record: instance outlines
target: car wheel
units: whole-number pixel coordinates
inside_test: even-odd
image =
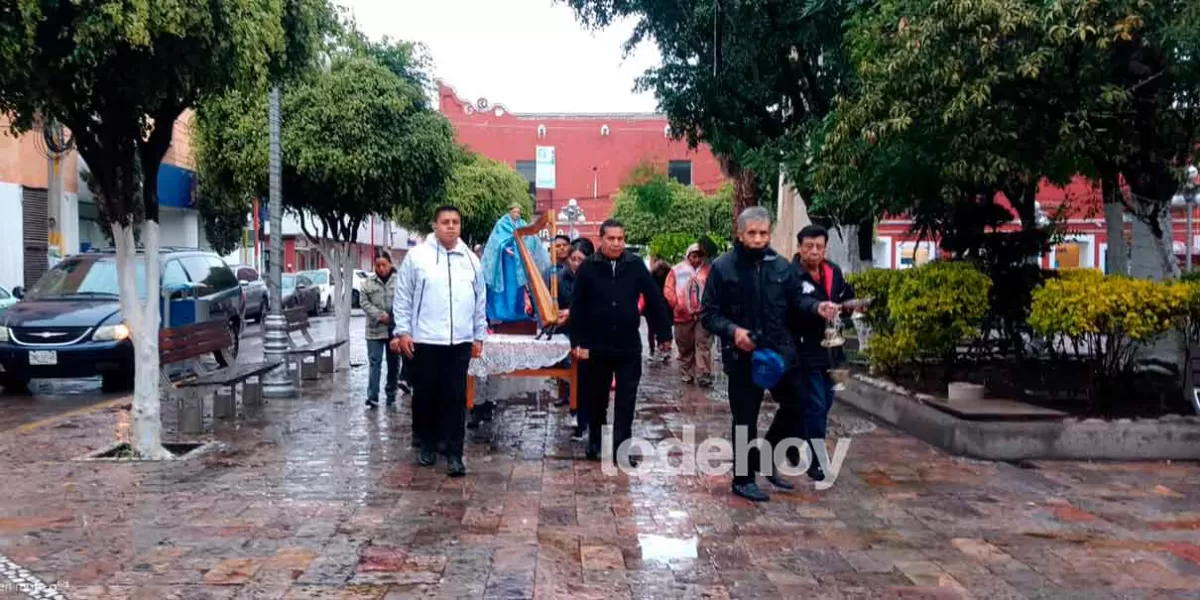
[[[102,391],[106,393],[115,393],[131,391],[134,387],[134,371],[123,371],[121,372],[105,374],[102,380]]]
[[[333,311],[333,299],[331,295],[325,304],[324,312],[328,313]]]
[[[240,328],[235,320],[229,323],[230,332],[233,338],[233,346],[225,350],[214,351],[214,357],[216,361],[221,368],[225,368],[235,363],[239,354],[240,348]]]
[[[0,376],[0,387],[6,392],[15,394],[28,391],[28,387],[30,382],[29,378],[10,375],[8,376]]]

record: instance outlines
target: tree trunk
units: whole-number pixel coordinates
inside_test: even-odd
[[[353,277],[353,268],[351,248],[352,244],[323,239],[320,248],[331,271],[331,282],[334,286],[333,297],[335,312],[335,340],[346,342],[335,351],[335,368],[344,370],[349,368],[350,354],[350,334],[351,296]]]
[[[135,263],[138,259],[133,234],[133,224],[112,223],[117,253],[121,310],[125,321],[131,330],[135,354],[134,398],[131,413],[133,423],[131,445],[138,458],[153,460],[169,459],[172,455],[161,445],[161,411],[159,381],[160,267],[158,259],[159,247],[159,229],[157,221],[145,221],[142,226],[142,234],[146,244],[144,255],[146,300],[142,301],[138,296]]]
[[[739,166],[735,169],[734,180],[734,229],[736,233],[736,219],[745,209],[758,204],[755,182],[755,174],[751,169]]]
[[[1135,219],[1133,223],[1133,245],[1131,254],[1132,258],[1130,271],[1133,277],[1157,280],[1163,280],[1177,278],[1180,272],[1174,253],[1169,210],[1165,206],[1158,210],[1156,228],[1142,218]]]
[[[1128,275],[1129,271],[1128,250],[1124,234],[1124,205],[1122,201],[1122,193],[1119,186],[1119,177],[1114,169],[1101,168],[1101,182],[1104,205],[1105,225],[1108,248],[1105,258],[1105,272],[1109,274]]]

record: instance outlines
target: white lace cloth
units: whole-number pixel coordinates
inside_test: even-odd
[[[490,375],[499,375],[521,370],[546,368],[556,365],[569,355],[571,348],[568,338],[564,335],[556,335],[550,340],[535,340],[533,336],[504,334],[492,334],[485,342],[481,357],[472,359],[467,373],[474,377],[486,377]]]

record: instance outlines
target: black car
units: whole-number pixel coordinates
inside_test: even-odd
[[[0,316],[0,388],[23,389],[31,379],[101,377],[106,391],[120,391],[132,388],[134,373],[134,355],[130,333],[120,314],[117,259],[114,251],[99,250],[65,258],[45,274],[17,303]],[[170,248],[159,252],[162,288],[172,300],[162,322],[177,325],[203,320],[226,320],[235,340],[230,350],[215,353],[216,361],[223,366],[237,357],[246,299],[234,273],[219,255],[199,250]],[[144,261],[135,260],[135,276],[140,298],[146,298]]]
[[[269,292],[265,281],[261,277],[257,269],[246,265],[238,265],[232,267],[240,284],[242,285],[246,299],[245,304],[246,308],[245,317],[247,321],[253,320],[261,322],[268,312],[269,306]]]
[[[320,289],[307,275],[288,273],[282,275],[281,288],[281,293],[284,309],[303,307],[310,316],[316,316],[322,307]]]

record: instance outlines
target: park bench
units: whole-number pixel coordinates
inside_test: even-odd
[[[213,418],[231,418],[236,416],[236,389],[241,386],[243,405],[261,404],[261,376],[279,365],[265,363],[237,364],[230,358],[226,358],[228,367],[213,369],[205,368],[200,359],[216,352],[223,352],[234,345],[232,335],[224,321],[216,320],[160,330],[159,344],[160,373],[169,395],[178,398],[178,429],[183,434],[202,433],[205,399],[209,390],[214,391]],[[173,380],[169,373],[171,367],[182,367],[183,377]]]
[[[288,348],[289,364],[294,360],[296,364],[295,372],[296,384],[299,388],[303,380],[314,380],[318,378],[318,373],[334,373],[334,351],[346,343],[346,341],[319,342],[314,340],[309,332],[309,322],[306,310],[302,306],[284,311],[288,336]],[[300,344],[291,336],[298,332],[304,341]]]

